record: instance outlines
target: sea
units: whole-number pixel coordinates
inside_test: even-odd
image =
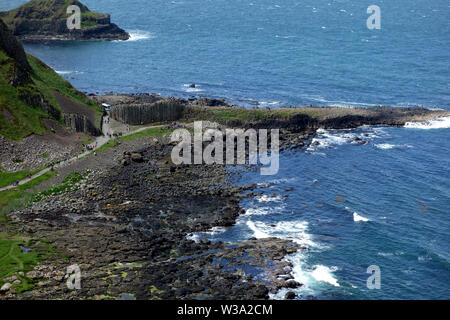
[[[446,0],[358,0],[174,0],[82,0],[91,10],[110,13],[113,21],[132,35],[129,41],[97,42],[54,41],[38,44],[25,44],[26,51],[40,58],[73,84],[78,89],[87,93],[155,93],[179,97],[203,96],[223,98],[229,103],[252,108],[302,106],[368,107],[378,105],[450,110],[450,3]],[[256,183],[259,196],[240,202],[247,214],[240,216],[236,225],[226,229],[216,228],[207,233],[188,235],[194,239],[207,238],[216,241],[238,242],[251,238],[279,237],[292,240],[307,249],[286,257],[293,265],[293,276],[304,285],[295,290],[298,299],[450,299],[450,117],[433,121],[407,124],[403,127],[365,126],[350,130],[318,130],[314,145],[304,150],[287,151],[280,153],[280,170],[275,176],[262,176],[256,172],[245,172],[234,178],[236,184]],[[380,29],[368,29],[367,21],[373,13],[368,8],[374,4],[380,8]],[[8,10],[27,2],[23,0],[0,0],[0,10]],[[272,299],[283,299],[287,290],[280,290]],[[364,146],[354,142],[357,136],[367,142]]]

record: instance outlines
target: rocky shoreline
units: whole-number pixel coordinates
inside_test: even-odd
[[[40,1],[33,0],[15,9],[4,12],[0,12],[0,16],[12,31],[21,41],[32,42],[42,42],[54,40],[93,41],[115,41],[120,40],[124,41],[129,39],[130,35],[125,31],[115,24],[111,22],[111,18],[109,14],[96,12],[89,10],[85,5],[78,1],[54,0],[50,0],[45,3]],[[69,29],[67,25],[67,21],[69,17],[68,10],[69,5],[74,5],[78,7],[80,11],[80,24],[79,28]]]
[[[300,286],[290,275],[292,266],[283,259],[287,255],[307,248],[300,248],[292,242],[275,238],[262,240],[250,239],[241,243],[233,244],[203,240],[197,243],[186,237],[189,233],[207,231],[216,226],[227,227],[232,226],[238,216],[246,212],[239,207],[239,199],[252,195],[253,186],[237,187],[230,184],[225,166],[175,166],[170,160],[171,145],[166,139],[147,138],[126,143],[107,151],[99,158],[90,157],[84,160],[84,168],[90,167],[89,162],[100,163],[96,170],[83,170],[83,164],[75,164],[85,177],[70,188],[68,193],[44,196],[27,208],[10,214],[13,224],[7,227],[11,233],[14,229],[36,239],[46,239],[53,247],[56,253],[52,258],[45,260],[31,271],[23,275],[36,283],[35,289],[16,295],[11,290],[1,295],[0,299],[233,299],[268,299],[269,292],[274,293],[282,287],[294,288]],[[65,277],[67,265],[78,264],[82,271],[82,290],[68,290]],[[130,150],[139,155],[125,166],[120,163]]]
[[[251,239],[238,243],[211,242],[205,239],[195,243],[189,236],[193,233],[209,231],[216,227],[231,227],[245,211],[238,205],[241,199],[255,196],[254,185],[238,187],[231,183],[231,174],[223,165],[174,165],[170,156],[173,145],[166,136],[158,137],[151,136],[122,142],[115,147],[80,160],[61,169],[56,176],[38,186],[32,204],[9,215],[10,224],[0,224],[0,233],[17,233],[38,241],[45,238],[54,253],[25,274],[14,275],[2,280],[1,299],[267,299],[283,287],[292,289],[303,286],[292,277],[292,265],[285,260],[286,256],[307,248],[299,246],[291,241],[274,238],[262,239]],[[274,110],[247,110],[225,106],[205,106],[191,100],[180,120],[186,123],[198,120],[218,121],[217,125],[227,127],[280,128],[280,150],[300,148],[310,145],[318,127],[350,128],[365,124],[403,125],[407,121],[420,121],[448,115],[449,111],[433,111],[422,109],[403,109],[393,110],[386,107],[370,109],[305,108]],[[108,102],[112,104],[134,104],[154,102],[161,99],[150,95],[113,95],[91,98],[99,102]],[[66,284],[66,268],[71,265],[78,265],[81,270],[81,290],[69,290]],[[15,285],[25,280],[35,286],[30,291],[16,292]],[[230,110],[242,118],[236,119],[216,117]],[[75,173],[82,178],[67,184],[64,179]],[[289,290],[285,299],[296,299],[295,293]],[[31,252],[38,249],[30,246]],[[362,145],[365,141],[354,141]]]

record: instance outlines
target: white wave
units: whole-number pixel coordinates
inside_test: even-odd
[[[258,103],[261,105],[279,105],[283,103],[279,101],[278,101],[262,101]]]
[[[297,178],[282,178],[280,179],[275,179],[268,181],[264,183],[260,183],[256,184],[259,186],[270,185],[276,184],[274,185],[289,183],[289,182],[293,182],[297,180]]]
[[[342,145],[355,138],[356,136],[355,134],[348,132],[343,131],[345,130],[332,130],[318,129],[316,137],[312,139],[311,146],[306,151],[314,151],[317,149],[329,148],[335,146]]]
[[[205,91],[205,89],[199,88],[197,84],[196,87],[191,87],[191,84],[183,84],[184,90],[186,92],[201,92]]]
[[[437,129],[450,128],[450,117],[442,117],[435,120],[432,120],[424,122],[407,122],[404,126],[405,128],[422,129]]]
[[[248,221],[247,224],[248,227],[253,231],[254,237],[258,239],[265,238],[269,238],[270,236],[266,233],[265,233],[258,228],[253,221]]]
[[[70,74],[74,74],[72,73],[78,74],[82,74],[85,72],[77,71],[68,71],[62,70],[64,71],[55,70],[55,72],[61,75]]]
[[[397,148],[412,148],[412,146],[408,145],[398,145],[385,143],[383,144],[375,144],[375,147],[379,149],[386,150]]]
[[[354,222],[366,222],[370,221],[369,219],[362,216],[355,212],[353,214],[353,218]]]
[[[214,227],[209,230],[210,231],[200,232],[191,233],[185,236],[188,240],[192,240],[196,242],[197,243],[203,238],[206,236],[213,236],[222,233],[226,231],[226,228],[224,227]]]
[[[151,32],[139,30],[131,30],[127,32],[130,34],[130,38],[126,41],[138,41],[143,40],[150,39],[155,37],[153,33]]]
[[[321,128],[316,131],[316,136],[312,140],[310,145],[307,149],[308,152],[314,154],[327,155],[317,151],[324,149],[334,148],[341,145],[348,144],[365,144],[372,140],[383,137],[387,137],[388,135],[381,127],[361,126],[356,129],[344,129],[338,130],[332,129],[326,130]]]
[[[359,102],[352,101],[336,100],[329,100],[319,95],[315,95],[306,94],[302,95],[300,95],[304,98],[316,101],[327,106],[334,107],[350,108],[359,107],[367,107],[373,106],[377,105],[373,103]],[[321,28],[325,28],[327,27],[323,27]]]
[[[386,150],[387,149],[392,149],[396,147],[396,145],[388,144],[375,144],[375,145],[377,148]]]
[[[335,277],[333,276],[333,272],[337,270],[336,266],[333,268],[329,268],[325,266],[321,265],[317,265],[312,273],[312,277],[318,281],[325,282],[337,287],[339,287],[340,286]]]
[[[291,240],[301,246],[305,246],[311,248],[319,248],[320,246],[312,240],[311,235],[307,234],[308,227],[308,223],[304,221],[282,221],[275,224],[267,224],[260,221],[256,221],[248,220],[246,223],[249,229],[253,230],[253,236],[257,238],[263,238],[274,237]]]
[[[245,214],[246,216],[255,215],[265,215],[269,213],[269,212],[268,208],[250,208],[248,209],[247,209]]]
[[[282,201],[282,197],[278,195],[277,196],[273,196],[263,195],[256,198],[258,202],[266,203],[269,202],[278,202]]]

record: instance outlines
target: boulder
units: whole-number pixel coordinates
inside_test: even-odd
[[[131,153],[131,160],[135,162],[139,162],[137,163],[143,162],[143,156],[139,153]]]
[[[0,292],[5,292],[9,291],[12,286],[12,284],[10,283],[6,283],[0,288]]]
[[[293,279],[291,279],[286,281],[286,286],[289,288],[294,289],[299,287],[303,285]]]
[[[285,298],[287,300],[292,300],[296,298],[296,294],[292,291],[290,291],[286,293]]]

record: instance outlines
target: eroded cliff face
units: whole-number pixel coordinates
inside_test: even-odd
[[[20,42],[8,28],[6,24],[0,19],[0,85],[2,89],[0,93],[0,134],[8,139],[19,141],[28,136],[34,134],[42,135],[50,130],[45,123],[45,119],[52,119],[60,122],[62,121],[77,131],[86,133],[96,136],[101,134],[101,130],[95,125],[100,109],[82,102],[87,97],[79,92],[68,82],[37,58],[26,54]]]
[[[100,136],[102,133],[100,129],[98,128],[84,115],[69,113],[64,113],[63,116],[63,120],[64,124],[72,128],[77,132],[80,132],[88,134],[94,136]]]
[[[15,86],[21,85],[30,80],[29,74],[33,71],[27,60],[26,55],[21,44],[8,28],[4,22],[0,19],[0,49],[8,56],[13,60],[14,69],[13,72],[14,73],[10,83]]]
[[[53,39],[76,40],[126,40],[130,38],[129,34],[115,24],[111,23],[109,14],[93,12],[80,2],[76,0],[33,0],[15,9],[10,11],[0,13],[0,16],[12,31],[14,35],[18,37],[22,40],[36,41]],[[79,7],[81,11],[81,29],[74,29],[70,30],[67,26],[67,20],[70,15],[66,12],[69,5],[75,5]]]

